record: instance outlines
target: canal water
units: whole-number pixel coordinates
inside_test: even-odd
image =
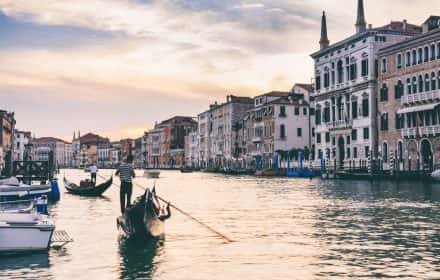
[[[0,257],[0,279],[7,279],[202,279],[306,279],[395,277],[400,278],[440,278],[440,185],[409,182],[376,182],[334,181],[256,178],[251,176],[235,177],[204,173],[183,174],[176,171],[163,171],[156,185],[159,194],[236,241],[229,244],[175,211],[166,226],[166,239],[162,242],[143,244],[135,244],[119,239],[115,221],[119,211],[118,187],[111,187],[102,198],[83,198],[64,193],[59,203],[51,207],[51,213],[58,229],[64,229],[76,240],[61,250],[50,250],[48,254],[40,254]],[[64,170],[60,173],[75,182],[88,175],[78,170]],[[153,180],[140,177],[143,171],[138,171],[139,178],[135,180],[147,187],[153,184]],[[111,170],[102,170],[100,174],[106,176],[111,175]],[[135,189],[135,194],[141,194],[141,189]]]

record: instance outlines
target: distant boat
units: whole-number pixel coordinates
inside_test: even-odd
[[[122,234],[128,238],[132,238],[136,239],[141,238],[159,238],[165,236],[165,220],[171,216],[169,206],[167,206],[167,212],[165,215],[161,215],[160,206],[152,191],[151,192],[148,188],[142,196],[138,197],[132,206],[126,209],[126,212],[121,216],[117,218],[117,225]]]
[[[160,177],[160,171],[156,170],[145,170],[144,172],[144,176],[148,178],[156,178],[156,179]]]
[[[434,171],[431,173],[431,178],[436,181],[440,181],[440,169],[438,169]]]
[[[194,171],[193,168],[189,167],[182,167],[181,169],[180,167],[180,172],[183,173],[192,173]]]
[[[110,178],[110,179],[105,182],[101,184],[97,185],[92,184],[90,181],[82,181],[79,186],[75,184],[70,182],[65,178],[64,179],[64,185],[66,189],[68,192],[76,195],[85,196],[100,196],[112,185],[113,181],[113,177]]]
[[[267,169],[263,170],[257,170],[255,173],[255,175],[260,176],[265,176],[272,177],[277,175],[277,171],[273,169]]]

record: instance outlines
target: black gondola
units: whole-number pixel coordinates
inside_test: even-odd
[[[131,207],[127,208],[124,214],[117,218],[117,225],[119,230],[128,238],[160,238],[164,237],[165,231],[165,220],[171,216],[170,208],[169,204],[166,210],[167,214],[161,214],[159,202],[154,196],[154,188],[151,192],[148,188],[143,195],[139,196]]]
[[[183,173],[192,173],[194,171],[193,168],[187,167],[182,167],[181,169],[180,167],[180,172]]]
[[[75,184],[70,182],[65,178],[64,179],[64,185],[68,192],[76,195],[87,196],[102,196],[103,193],[112,185],[113,181],[113,177],[110,178],[110,179],[103,183],[98,185],[93,185],[89,183],[86,183],[79,186]]]

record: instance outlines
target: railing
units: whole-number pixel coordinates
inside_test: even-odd
[[[402,137],[405,138],[415,137],[416,135],[416,128],[404,128],[403,130],[402,128],[401,134],[402,132]]]
[[[262,137],[260,136],[255,136],[252,138],[252,142],[255,142],[253,143],[258,142],[262,142]]]
[[[430,91],[412,94],[403,96],[400,103],[405,104],[420,103],[427,102],[435,100],[440,100],[440,90],[432,90],[434,91]]]
[[[326,124],[327,129],[332,130],[336,129],[340,129],[351,128],[353,124],[353,120],[340,120],[336,121],[327,123]]]
[[[440,125],[436,125],[432,126],[422,127],[419,128],[419,132],[421,136],[427,136],[432,135],[434,136],[440,134]]]

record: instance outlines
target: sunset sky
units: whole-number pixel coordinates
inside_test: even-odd
[[[223,101],[227,94],[251,96],[273,90],[289,90],[294,83],[311,82],[313,62],[309,55],[319,47],[320,21],[321,12],[326,9],[330,41],[334,42],[354,33],[357,0],[263,0],[259,1],[217,0],[82,0],[67,1],[55,0],[0,0],[0,108],[15,111],[18,129],[33,131],[37,136],[57,136],[70,140],[73,130],[93,131],[115,139],[141,136],[143,131],[153,126],[155,120],[159,121],[174,115],[186,115],[195,116],[215,101]],[[430,14],[440,14],[440,0],[365,0],[366,21],[376,27],[393,21],[407,19],[410,23],[421,24]]]

